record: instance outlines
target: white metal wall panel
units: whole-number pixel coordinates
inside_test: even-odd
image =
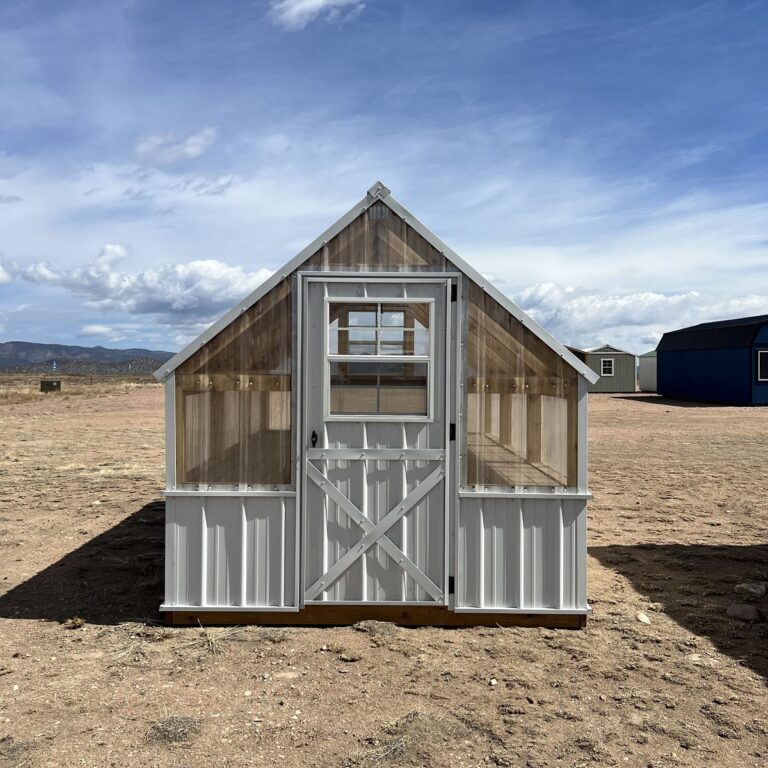
[[[456,608],[481,610],[587,610],[586,585],[586,499],[558,499],[504,498],[489,496],[461,497],[459,515]]]
[[[652,392],[657,392],[657,357],[653,356],[641,356],[639,359],[639,391]]]
[[[179,497],[169,496],[166,500],[166,596],[163,608],[167,610],[180,607],[266,609],[296,608],[296,526],[295,499],[291,496],[210,496],[201,494]]]

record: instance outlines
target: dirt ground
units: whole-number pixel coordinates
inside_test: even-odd
[[[702,407],[643,396],[593,396],[590,405],[591,478],[589,596],[595,611],[586,630],[500,629],[400,629],[387,624],[338,629],[166,628],[157,622],[162,593],[163,392],[156,385],[74,397],[56,395],[0,405],[0,766],[434,766],[765,766],[768,762],[768,623],[746,623],[726,616],[738,582],[768,580],[768,409]],[[768,600],[751,601],[767,615]]]

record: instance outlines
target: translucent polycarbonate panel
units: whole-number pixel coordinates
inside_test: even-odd
[[[546,344],[526,328],[477,285],[470,286],[468,319],[467,362],[466,454],[464,484],[468,486],[493,487],[529,486],[577,486],[577,373]]]
[[[383,203],[377,201],[306,261],[302,267],[328,271],[334,270],[365,271],[443,271],[451,266],[444,256]]]
[[[428,363],[370,362],[330,361],[330,413],[336,415],[428,415]]]
[[[177,419],[177,484],[242,484],[256,486],[291,486],[291,434],[292,298],[289,280],[284,280],[212,339],[178,368],[175,375]]]

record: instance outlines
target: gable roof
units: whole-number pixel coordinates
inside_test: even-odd
[[[735,348],[750,346],[760,329],[768,323],[768,314],[750,317],[703,323],[693,326],[665,333],[657,347],[657,351],[670,351]]]
[[[380,201],[437,250],[460,271],[478,285],[526,328],[556,352],[566,362],[591,383],[595,383],[599,376],[500,291],[460,257],[392,196],[389,189],[380,180],[370,188],[364,198],[246,297],[215,322],[210,327],[157,370],[154,375],[160,382],[233,321],[244,311],[253,305],[280,282],[296,270],[325,244],[341,232],[376,201]]]
[[[606,344],[596,348],[588,350],[588,354],[604,353],[611,354],[622,354],[629,355],[636,358],[636,354]]]

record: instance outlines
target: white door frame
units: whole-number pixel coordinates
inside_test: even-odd
[[[453,419],[451,365],[453,351],[451,347],[451,282],[459,277],[458,273],[376,273],[364,272],[340,276],[330,272],[298,272],[298,281],[300,285],[297,317],[300,354],[301,358],[298,403],[296,482],[300,505],[301,549],[298,572],[300,605],[304,607],[307,600],[314,605],[332,605],[336,602],[313,600],[376,543],[411,576],[434,599],[427,601],[338,601],[342,604],[409,605],[449,606],[452,597],[449,593],[449,572],[454,553],[451,546],[451,510],[454,493],[452,478],[456,441],[451,439],[451,426]],[[444,287],[445,339],[437,339],[431,334],[431,350],[442,343],[443,369],[438,375],[433,354],[430,369],[430,399],[434,401],[436,381],[442,381],[444,433],[442,449],[341,449],[307,448],[306,432],[309,428],[305,390],[310,382],[307,370],[306,345],[309,341],[306,330],[309,313],[305,311],[309,282],[364,284],[429,283]],[[367,460],[408,459],[440,462],[434,471],[400,501],[376,525],[339,491],[310,460],[324,459]],[[305,587],[306,520],[307,488],[311,482],[319,486],[361,529],[361,540],[309,587]],[[443,587],[438,586],[386,536],[387,531],[442,480],[443,484]],[[327,356],[327,325],[324,311],[323,326],[323,403],[325,399]],[[411,422],[415,419],[401,416],[387,419],[393,423]],[[381,301],[403,302],[401,296],[375,297]],[[334,296],[333,300],[357,302],[361,297]]]

